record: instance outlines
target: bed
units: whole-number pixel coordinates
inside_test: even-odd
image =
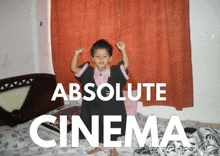
[[[47,126],[42,124],[38,129],[38,134],[42,139],[47,140],[55,139],[57,145],[49,148],[42,148],[34,143],[30,136],[30,127],[35,118],[43,114],[52,114],[57,116],[64,113],[69,116],[74,115],[79,115],[80,111],[81,101],[64,102],[58,97],[55,102],[50,100],[56,87],[55,75],[45,74],[32,74],[27,75],[0,80],[0,94],[16,89],[29,86],[22,92],[25,92],[23,101],[21,106],[17,106],[14,108],[5,108],[5,106],[1,105],[0,110],[0,155],[5,156],[42,155],[46,156],[55,155],[74,155],[78,156],[83,155],[87,155],[87,152],[93,149],[88,142],[84,140],[79,142],[79,147],[72,147],[71,132],[71,128],[68,128],[67,139],[67,147],[60,147],[59,130],[53,129],[59,125],[52,125],[46,122]],[[151,142],[151,137],[149,134],[143,147],[139,147],[137,140],[133,131],[132,139],[132,143],[131,147],[124,147],[125,141],[125,137],[118,138],[122,143],[122,147],[117,149],[119,155],[123,156],[138,155],[167,156],[187,156],[189,155],[194,156],[195,155],[220,156],[220,124],[202,123],[197,121],[185,120],[181,122],[189,142],[192,146],[189,148],[182,147],[180,141],[170,141],[166,147],[152,147]],[[159,140],[160,142],[169,122],[168,119],[157,118],[157,123]],[[139,126],[141,131],[143,130],[148,117],[136,111],[135,117]],[[106,156],[110,154],[108,150],[105,149],[93,155],[102,156]],[[68,118],[68,127],[71,123]],[[58,117],[56,122],[59,122]],[[23,96],[19,94],[18,97]],[[21,90],[17,91],[21,93]]]

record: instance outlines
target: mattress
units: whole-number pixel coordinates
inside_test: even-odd
[[[34,143],[30,136],[30,126],[34,119],[16,126],[15,127],[3,126],[0,127],[0,156],[9,156],[14,155],[19,156],[28,155],[40,155],[44,156],[57,155],[66,155],[64,156],[73,155],[79,156],[82,155],[87,155],[87,152],[93,149],[87,141],[79,141],[79,147],[72,147],[72,131],[67,132],[67,147],[60,147],[60,140],[59,136],[44,129],[38,128],[38,134],[42,139],[46,140],[50,140],[54,139],[57,145],[53,147],[49,148],[45,148],[41,147]],[[116,148],[119,154],[125,156],[135,155],[134,151],[144,147],[139,147],[136,137],[133,132],[132,138],[132,142],[131,147],[124,147],[125,142],[125,138],[124,136],[117,139],[122,142],[122,147]],[[137,112],[135,117],[139,126],[141,132],[142,131],[148,118],[148,117],[138,112]],[[158,133],[161,133],[165,131],[169,121],[168,119],[157,118]],[[187,120],[181,121],[183,128],[189,127],[193,127],[198,128],[198,123],[200,122]],[[108,149],[102,149],[104,150],[92,155],[102,156],[106,156],[110,154]],[[59,111],[60,108],[51,111],[46,114],[53,114]],[[62,109],[65,109],[70,106],[63,105]],[[147,145],[147,140],[146,143]],[[142,154],[137,154],[140,155]]]

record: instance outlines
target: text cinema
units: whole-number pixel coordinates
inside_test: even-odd
[[[143,147],[146,141],[149,131],[151,131],[151,139],[153,147],[166,147],[170,140],[177,140],[181,141],[184,147],[190,147],[190,145],[187,138],[179,118],[178,116],[171,116],[170,120],[168,124],[165,132],[159,146],[158,136],[157,121],[156,116],[149,116],[145,124],[142,134],[140,130],[137,122],[135,116],[127,116],[127,120],[125,138],[125,142],[124,147],[131,147],[132,135],[132,130],[136,136],[139,146]],[[72,147],[79,147],[79,128],[82,132],[91,146],[94,147],[98,147],[99,141],[99,117],[94,115],[92,117],[92,133],[90,133],[81,119],[78,115],[72,115]],[[33,141],[38,145],[42,147],[53,147],[57,145],[54,139],[46,141],[40,138],[37,132],[39,125],[45,122],[50,122],[54,123],[56,121],[56,117],[51,115],[42,115],[33,121],[30,127],[30,135]],[[111,141],[111,134],[121,134],[121,128],[111,128],[111,122],[121,122],[121,115],[104,115],[104,141],[103,143],[104,147],[121,147],[121,141]],[[67,147],[67,116],[63,115],[60,118],[60,147]],[[175,126],[178,134],[172,134]]]

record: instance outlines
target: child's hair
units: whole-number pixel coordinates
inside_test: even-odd
[[[96,49],[106,49],[110,56],[112,56],[112,45],[109,44],[106,40],[102,39],[100,40],[99,40],[93,44],[93,45],[91,49],[91,53],[92,57],[94,57],[94,53]]]

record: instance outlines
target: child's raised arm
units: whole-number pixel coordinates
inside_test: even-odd
[[[78,66],[77,67],[79,54],[83,52],[84,50],[84,48],[80,48],[76,50],[75,51],[75,52],[71,62],[71,69],[74,73],[75,74],[77,73],[82,69],[80,68]]]
[[[128,68],[129,64],[129,62],[127,54],[125,50],[125,44],[121,41],[117,43],[116,44],[118,48],[122,53],[122,59],[124,63],[124,66],[125,70]]]

